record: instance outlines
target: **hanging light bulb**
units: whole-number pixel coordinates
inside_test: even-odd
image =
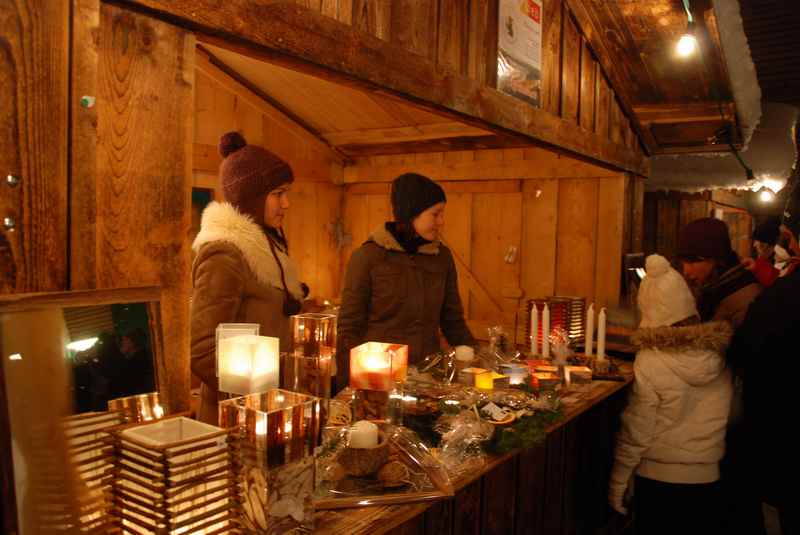
[[[775,198],[775,194],[769,189],[765,187],[763,187],[759,195],[760,202],[768,203],[772,202]]]
[[[696,37],[690,33],[686,33],[682,35],[677,44],[676,49],[678,56],[683,57],[687,57],[693,54],[697,48],[697,42]]]
[[[678,42],[676,48],[676,52],[679,57],[687,57],[693,54],[698,47],[698,45],[694,30],[694,22],[693,17],[689,3],[689,0],[683,0],[683,4],[687,15],[687,30],[681,37]]]

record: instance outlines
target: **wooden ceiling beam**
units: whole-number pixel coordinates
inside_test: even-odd
[[[412,141],[419,141],[460,137],[479,137],[491,135],[489,131],[458,122],[449,122],[445,123],[427,124],[400,127],[324,133],[323,137],[332,145],[337,146],[343,145],[397,143]]]
[[[584,178],[616,178],[620,173],[568,157],[564,157],[543,148],[505,149],[478,151],[467,151],[462,158],[445,158],[449,153],[432,153],[425,155],[400,155],[360,158],[355,158],[352,164],[344,167],[344,183],[371,182],[389,182],[403,173],[415,172],[434,177],[441,181],[531,179]]]
[[[609,141],[574,124],[466,77],[438,69],[433,61],[365,33],[301,6],[284,2],[265,4],[242,0],[115,0],[114,2],[195,31],[199,38],[253,57],[343,84],[373,91],[377,90],[402,101],[411,101],[451,119],[502,134],[522,134],[544,145],[608,166],[642,175],[650,174],[647,159],[632,149]]]
[[[676,123],[706,121],[718,121],[722,120],[735,122],[735,104],[731,102],[718,103],[714,102],[695,102],[691,103],[673,103],[638,105],[633,108],[637,117],[642,124],[661,123]]]

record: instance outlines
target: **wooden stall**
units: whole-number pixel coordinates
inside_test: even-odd
[[[287,160],[297,176],[285,229],[304,278],[317,301],[338,299],[348,258],[376,226],[391,218],[388,183],[399,174],[413,170],[441,182],[448,196],[444,240],[456,256],[461,295],[472,331],[480,337],[493,323],[523,330],[520,314],[526,299],[554,294],[579,295],[601,307],[619,303],[623,254],[645,248],[644,187],[651,153],[704,149],[707,130],[735,120],[710,6],[702,7],[712,52],[713,76],[705,77],[698,63],[685,67],[686,83],[680,88],[668,80],[675,71],[652,69],[634,54],[636,34],[627,31],[635,20],[652,22],[657,13],[584,0],[541,0],[542,49],[538,107],[498,90],[498,0],[69,0],[24,0],[0,4],[0,36],[7,52],[1,55],[0,131],[7,141],[0,150],[1,177],[0,284],[1,293],[160,286],[164,360],[158,375],[162,402],[169,413],[190,407],[189,336],[191,245],[204,204],[222,198],[217,182],[219,135],[234,129]],[[576,455],[578,438],[592,432],[589,417],[584,431],[565,426],[543,449],[523,454],[531,459]],[[493,493],[518,471],[517,460],[503,460],[492,474],[465,486],[459,493]],[[706,106],[686,102],[688,93],[708,97],[715,83],[726,114],[711,117]],[[496,519],[496,526],[509,526],[498,502],[464,520]],[[671,38],[676,8],[660,0],[666,11],[661,38]],[[531,473],[529,477],[570,478],[580,464],[567,464],[569,473]],[[6,458],[3,485],[9,486],[10,469]],[[437,522],[438,512],[428,512],[423,522]],[[451,509],[456,534],[462,518]],[[519,501],[517,528],[527,505]],[[680,135],[695,139],[691,144],[674,142]],[[592,410],[614,419],[606,406]]]

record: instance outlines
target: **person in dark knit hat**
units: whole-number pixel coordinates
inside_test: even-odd
[[[792,406],[796,389],[795,375],[789,371],[795,367],[800,329],[800,269],[796,269],[800,255],[798,240],[800,233],[800,187],[795,185],[789,197],[783,216],[781,230],[784,247],[792,253],[793,265],[751,304],[743,322],[734,335],[726,358],[736,374],[743,379],[743,411],[740,428],[734,435],[729,432],[728,447],[740,479],[741,496],[750,504],[735,503],[732,509],[730,533],[756,534],[765,532],[760,515],[762,501],[777,508],[783,534],[800,533],[800,499],[796,487],[796,474],[800,473],[796,443],[782,407]],[[753,512],[743,517],[740,511]]]
[[[684,276],[693,288],[698,300],[698,310],[703,321],[728,321],[735,327],[741,323],[750,303],[760,293],[761,288],[752,273],[745,268],[732,248],[728,228],[723,221],[712,218],[703,218],[691,222],[682,229],[679,237],[678,252],[677,256],[681,263]]]
[[[398,177],[392,182],[391,199],[394,221],[384,223],[372,232],[366,242],[353,252],[347,268],[338,322],[337,389],[347,386],[350,349],[367,341],[407,344],[409,348],[409,363],[415,363],[440,349],[438,333],[440,329],[451,346],[474,345],[474,340],[466,324],[459,295],[456,267],[450,250],[440,242],[440,233],[443,225],[446,197],[442,187],[423,175],[408,173]]]
[[[260,323],[260,334],[279,338],[282,349],[290,346],[289,316],[301,311],[301,301],[309,291],[300,281],[296,266],[289,256],[289,247],[282,229],[283,220],[289,207],[288,194],[294,175],[288,164],[270,151],[250,144],[236,131],[221,136],[219,149],[222,160],[219,179],[226,202],[211,202],[203,212],[200,230],[193,244],[196,255],[192,270],[193,290],[191,308],[191,370],[202,380],[201,403],[198,419],[217,425],[218,380],[216,375],[215,332],[219,323]]]

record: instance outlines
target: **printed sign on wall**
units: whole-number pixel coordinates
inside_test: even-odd
[[[500,0],[499,5],[498,52],[498,90],[526,100],[536,106],[540,105],[542,43],[542,0]]]

